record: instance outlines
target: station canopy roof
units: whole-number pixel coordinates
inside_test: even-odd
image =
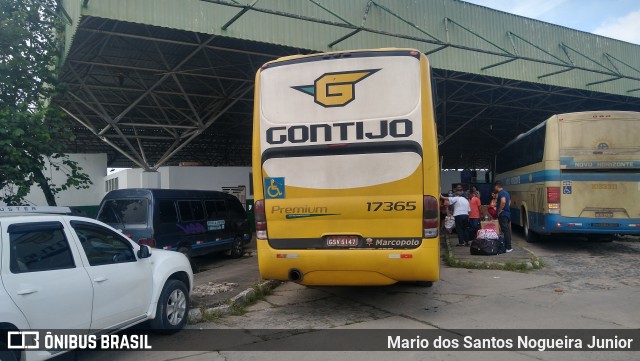
[[[426,53],[432,65],[436,91],[436,113],[443,168],[490,168],[497,148],[554,114],[592,110],[621,110],[640,111],[640,46],[532,20],[455,0],[408,1],[376,0],[299,0],[295,1],[185,0],[61,0],[60,13],[66,22],[62,51],[63,71],[61,78],[68,90],[52,102],[63,110],[77,138],[66,146],[69,152],[107,152],[109,167],[139,167],[149,170],[185,162],[218,166],[250,165],[254,78],[256,70],[265,62],[287,55],[343,50],[390,47],[414,48]]]

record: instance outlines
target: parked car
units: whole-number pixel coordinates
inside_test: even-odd
[[[6,331],[61,329],[86,330],[94,333],[123,329],[148,320],[152,328],[162,333],[173,333],[183,328],[188,317],[189,297],[194,282],[190,262],[182,254],[159,250],[151,250],[147,245],[138,245],[113,228],[93,219],[66,215],[69,209],[64,207],[60,214],[36,214],[16,213],[14,208],[3,207],[0,211],[0,311],[0,357],[3,361],[15,359],[42,360],[58,355],[45,351],[6,351]]]
[[[251,241],[251,232],[247,214],[239,200],[233,195],[216,191],[154,189],[122,189],[109,192],[102,201],[99,208],[97,219],[123,232],[138,243],[166,250],[174,250],[184,254],[188,257],[222,251],[228,252],[231,257],[237,258],[243,256],[245,245]]]

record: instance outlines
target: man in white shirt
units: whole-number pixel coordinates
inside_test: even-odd
[[[457,246],[469,246],[469,235],[468,231],[469,225],[469,217],[470,207],[469,202],[462,192],[456,192],[454,197],[442,197],[446,205],[453,205],[453,214],[456,224],[456,233],[457,233],[459,242]]]

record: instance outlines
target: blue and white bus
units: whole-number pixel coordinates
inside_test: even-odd
[[[595,111],[554,115],[526,133],[519,136],[498,152],[496,159],[496,177],[511,194],[512,201],[511,205],[512,223],[522,227],[528,241],[535,241],[537,236],[564,233],[583,234],[592,239],[612,240],[614,234],[640,234],[640,113],[617,111]]]

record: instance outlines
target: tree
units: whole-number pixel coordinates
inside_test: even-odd
[[[45,195],[48,205],[56,205],[55,194],[73,188],[88,188],[91,182],[79,165],[64,154],[64,141],[71,141],[74,137],[59,110],[48,106],[48,101],[64,88],[57,82],[58,67],[56,61],[60,52],[57,47],[62,23],[56,12],[58,4],[56,0],[0,0],[0,200],[10,205],[22,204],[32,185],[38,185]],[[54,184],[51,175],[53,171],[62,173],[66,179],[60,184]]]

